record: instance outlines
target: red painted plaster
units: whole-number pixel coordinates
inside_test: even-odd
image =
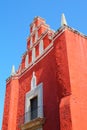
[[[87,120],[87,38],[83,36],[81,36],[81,35],[69,30],[66,30],[66,39],[67,53],[69,69],[70,80],[71,86],[71,90],[72,94],[70,98],[70,104],[71,114],[72,124],[73,130],[87,130],[87,122],[86,124]]]
[[[45,120],[45,124],[43,126],[43,130],[87,130],[87,95],[87,77],[87,38],[84,36],[78,33],[74,30],[69,28],[70,27],[65,27],[56,32],[53,38],[53,41],[49,39],[49,30],[47,35],[43,37],[44,45],[44,53],[40,58],[39,51],[39,45],[40,39],[38,39],[38,41],[36,45],[34,45],[36,50],[35,53],[37,59],[33,64],[32,61],[32,49],[29,48],[30,46],[27,47],[28,49],[27,52],[29,56],[29,64],[32,65],[25,69],[25,59],[26,53],[23,55],[21,65],[21,69],[19,73],[15,76],[11,77],[7,80],[6,89],[5,101],[4,110],[2,129],[3,130],[20,130],[20,117],[24,116],[25,110],[25,96],[27,92],[31,90],[31,85],[32,73],[35,72],[36,77],[37,85],[42,82],[43,84],[43,108]],[[39,26],[43,22],[44,26],[41,25],[41,29],[39,33],[39,38],[43,36],[44,27],[47,27],[44,20],[39,18],[35,18],[31,26],[30,33],[32,33],[32,27],[33,23],[37,26]],[[24,120],[21,120],[21,123],[24,123]],[[47,49],[50,44],[51,48]],[[51,33],[51,37],[52,35],[54,33]]]
[[[18,101],[19,87],[18,80],[16,79],[11,79],[10,83],[8,84],[7,85],[6,91],[7,89],[6,94],[5,103],[4,114],[3,123],[2,130],[15,130],[16,128],[17,113]]]

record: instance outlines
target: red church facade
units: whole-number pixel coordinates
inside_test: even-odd
[[[4,110],[2,126],[2,130],[87,130],[87,77],[87,37],[75,30],[67,26],[64,16],[63,15],[62,20],[61,27],[55,32],[49,28],[49,27],[45,22],[45,20],[39,17],[35,17],[30,27],[30,35],[27,40],[27,51],[23,54],[21,63],[19,67],[18,71],[15,72],[14,67],[13,67],[11,76],[7,79],[6,84],[6,92],[5,97]]]

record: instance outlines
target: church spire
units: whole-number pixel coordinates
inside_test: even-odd
[[[11,76],[13,76],[15,73],[15,66],[13,64],[11,72]]]
[[[61,26],[67,25],[67,23],[64,13],[63,13],[61,17]]]

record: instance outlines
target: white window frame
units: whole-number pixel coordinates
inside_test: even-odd
[[[37,87],[32,90],[26,93],[25,104],[25,113],[28,113],[26,114],[25,115],[25,123],[29,122],[30,120],[31,122],[31,118],[30,109],[31,111],[30,106],[30,100],[34,98],[36,95],[38,98],[38,112],[37,119],[39,117],[43,118],[43,83],[41,83],[37,86],[35,86]]]

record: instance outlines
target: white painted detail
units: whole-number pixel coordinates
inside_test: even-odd
[[[33,24],[32,31],[36,30],[35,29],[35,24]]]
[[[35,36],[35,43],[37,41],[38,37],[38,31],[36,31]]]
[[[29,61],[29,57],[27,53],[25,60],[25,66],[27,69]]]
[[[21,77],[29,70],[35,65],[39,62],[46,56],[49,54],[47,53],[50,53],[52,51],[53,47],[53,43],[52,43],[44,50],[43,54],[38,56],[36,60],[36,63],[35,61],[33,65],[31,62],[29,69],[23,73],[20,77]],[[39,60],[38,61],[38,59],[39,59]]]
[[[26,112],[25,117],[25,123],[29,122],[31,120],[30,117],[31,119],[30,114],[31,107],[30,104],[30,100],[34,98],[36,95],[38,98],[38,117],[41,117],[42,119],[43,115],[43,84],[41,83],[37,86],[36,87],[36,88],[26,93],[26,97],[25,101],[26,99],[25,104],[25,114]]]
[[[62,14],[61,19],[61,26],[67,25],[66,19],[64,14]]]
[[[11,74],[12,76],[15,75],[16,71],[15,73],[15,66],[13,64]]]
[[[35,48],[33,48],[32,51],[32,62],[36,61],[35,60]]]
[[[43,52],[44,46],[43,48],[44,43],[43,45],[43,40],[41,40],[39,46],[39,53],[42,54]]]
[[[36,78],[35,73],[34,71],[32,76],[31,83],[31,90],[33,90],[36,86]]]
[[[52,40],[52,36],[48,36],[49,39]]]
[[[33,44],[32,41],[32,36],[30,39],[30,46],[31,48]]]

